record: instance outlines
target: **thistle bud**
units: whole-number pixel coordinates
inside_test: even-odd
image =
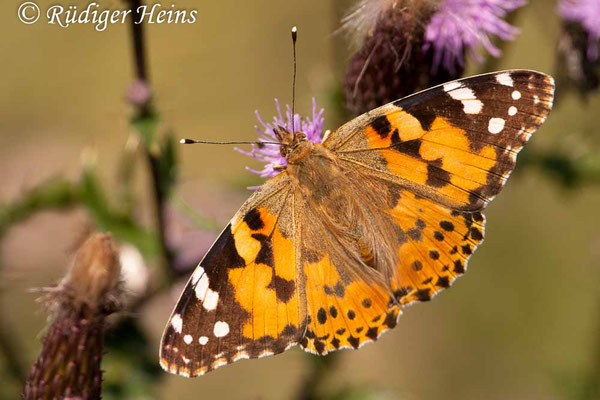
[[[47,298],[54,318],[43,341],[42,351],[31,369],[24,390],[24,399],[41,399],[74,398],[97,399],[101,397],[102,372],[100,366],[103,353],[103,342],[106,317],[118,309],[119,281],[120,267],[114,242],[109,234],[95,234],[86,240],[76,253],[71,267],[64,279],[54,288],[48,289]]]

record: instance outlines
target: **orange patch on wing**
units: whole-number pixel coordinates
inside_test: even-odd
[[[302,347],[309,351],[320,354],[346,347],[357,348],[366,342],[375,340],[381,333],[390,328],[394,327],[400,310],[397,305],[389,304],[390,296],[387,290],[381,285],[374,283],[368,283],[363,280],[357,280],[344,283],[337,270],[328,257],[324,256],[320,261],[313,263],[305,262],[304,267],[306,279],[307,308],[310,319],[305,337],[301,343]]]
[[[496,154],[493,146],[484,146],[478,151],[472,150],[465,131],[450,125],[445,119],[437,117],[432,125],[431,130],[424,135],[420,150],[421,156],[427,160],[434,160],[441,159],[441,167],[451,175],[451,183],[463,189],[472,190],[486,184],[489,171],[496,163]],[[462,199],[468,202],[468,193],[463,193]]]
[[[418,119],[402,110],[399,108],[398,110],[387,115],[388,120],[392,127],[392,131],[398,129],[401,141],[407,141],[417,139],[423,136],[427,132],[422,129],[421,124]]]
[[[369,145],[374,148],[381,148],[380,153],[385,159],[388,170],[397,176],[422,186],[425,191],[434,191],[458,206],[462,206],[471,203],[470,196],[472,192],[486,185],[488,181],[489,170],[496,165],[497,157],[494,147],[489,145],[473,151],[465,131],[452,125],[445,118],[437,117],[433,122],[429,131],[422,130],[418,120],[406,112],[400,111],[391,113],[386,117],[391,129],[388,135],[383,138],[369,125],[366,130]],[[438,174],[432,178],[439,179],[435,186],[428,182],[432,177],[431,167]],[[397,129],[399,134],[396,143],[392,143],[393,132]]]
[[[229,269],[228,274],[229,281],[235,290],[235,299],[245,311],[252,316],[242,327],[242,335],[253,340],[266,336],[276,339],[283,335],[284,328],[291,326],[295,328],[299,327],[301,322],[299,290],[294,262],[294,247],[292,241],[284,237],[280,231],[275,226],[277,218],[263,208],[257,210],[263,225],[254,230],[245,221],[241,221],[235,230],[234,238],[237,251],[247,263],[246,267]],[[260,252],[270,255],[260,257]]]
[[[458,213],[427,199],[419,198],[409,191],[403,191],[398,205],[389,213],[406,234],[406,241],[402,243],[398,251],[400,260],[390,284],[393,290],[401,295],[401,304],[407,304],[416,301],[426,301],[439,291],[450,286],[455,278],[465,272],[468,259],[483,239],[484,219],[480,213]]]

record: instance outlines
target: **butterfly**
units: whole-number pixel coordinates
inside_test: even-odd
[[[482,211],[504,185],[514,167],[517,154],[548,115],[553,103],[554,82],[551,76],[528,70],[510,70],[465,78],[440,85],[374,109],[346,123],[318,145],[307,140],[303,132],[290,132],[283,127],[275,130],[288,165],[267,181],[241,206],[191,276],[169,320],[160,345],[160,364],[169,372],[185,376],[197,376],[238,360],[278,354],[296,345],[311,353],[322,354],[345,348],[358,348],[396,326],[403,307],[414,302],[427,301],[465,272],[468,260],[483,239],[485,220]]]

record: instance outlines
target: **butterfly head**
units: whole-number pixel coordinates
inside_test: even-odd
[[[281,156],[286,158],[289,163],[297,162],[306,156],[312,147],[312,143],[307,138],[305,133],[301,132],[291,132],[283,126],[276,126],[273,130],[281,144],[280,150]]]

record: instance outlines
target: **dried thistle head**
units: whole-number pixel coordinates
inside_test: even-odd
[[[120,266],[116,246],[110,234],[98,233],[89,237],[76,252],[70,269],[59,285],[60,289],[74,301],[80,303],[85,304],[91,308],[101,310],[106,304],[114,299],[114,293],[118,285],[120,272]]]
[[[23,393],[25,399],[84,398],[89,399],[100,399],[102,375],[100,367],[103,352],[104,334],[106,317],[117,309],[119,293],[119,280],[120,268],[114,242],[109,234],[94,234],[78,249],[74,257],[70,270],[58,286],[50,291],[48,298],[50,307],[54,312],[54,318],[43,341],[42,351],[31,369]]]

